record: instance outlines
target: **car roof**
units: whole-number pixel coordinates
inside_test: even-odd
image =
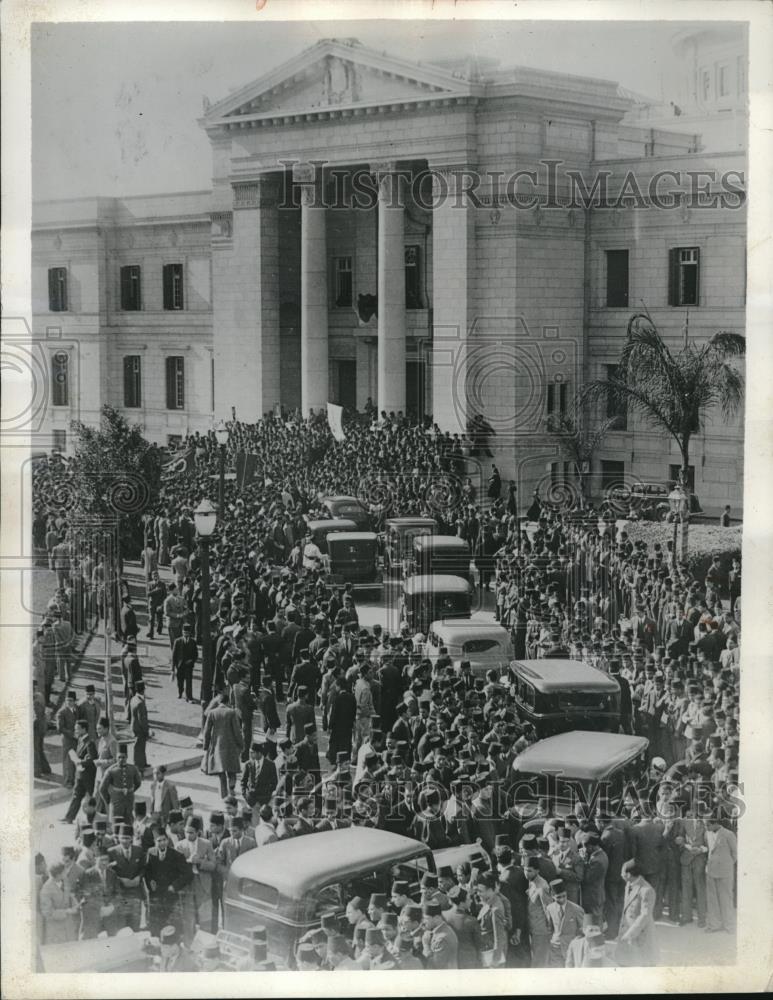
[[[424,525],[436,525],[437,523],[434,518],[424,517],[415,517],[401,516],[399,517],[388,518],[385,523],[388,525],[400,526],[411,525],[423,526]]]
[[[356,497],[348,495],[328,495],[323,498],[323,503],[332,502],[348,502],[357,504],[362,506],[361,501]]]
[[[323,519],[311,520],[307,522],[307,527],[310,532],[327,528],[340,531],[350,529],[355,530],[357,526],[354,522],[349,519],[333,518],[335,519]],[[340,528],[343,524],[346,528]]]
[[[416,538],[414,544],[418,545],[423,548],[455,548],[469,553],[469,543],[464,539],[455,535],[424,535]]]
[[[414,575],[404,582],[403,588],[406,593],[411,594],[418,592],[440,592],[469,593],[471,588],[468,582],[461,577],[447,574]]]
[[[439,638],[452,637],[459,637],[465,640],[471,638],[494,638],[510,642],[510,635],[507,629],[499,625],[487,623],[473,622],[448,622],[443,619],[431,622],[430,631],[435,632]]]
[[[234,860],[229,873],[239,878],[246,878],[274,887],[284,896],[298,899],[315,884],[324,884],[332,879],[359,871],[365,866],[377,867],[385,863],[397,862],[420,851],[423,846],[421,842],[389,832],[371,828],[351,827],[345,829],[315,833],[312,843],[304,838],[291,838],[259,847],[244,853]]]
[[[521,676],[533,683],[538,690],[546,692],[571,688],[587,690],[614,691],[620,690],[617,681],[600,669],[575,659],[546,658],[526,660],[513,660],[511,664]]]
[[[548,771],[560,772],[562,777],[586,780],[603,778],[622,764],[635,757],[647,747],[649,742],[645,737],[621,734],[575,730],[538,741],[516,757],[513,763],[513,770],[520,772],[537,773]]]
[[[355,541],[368,541],[377,542],[378,538],[376,532],[360,531],[343,531],[339,532],[335,532],[335,537],[330,539],[330,543],[336,542]]]

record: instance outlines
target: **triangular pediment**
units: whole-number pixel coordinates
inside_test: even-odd
[[[395,103],[399,104],[436,99],[477,96],[479,85],[440,68],[410,63],[367,48],[354,41],[325,40],[264,76],[208,108],[203,121],[204,125],[262,116],[292,114]]]

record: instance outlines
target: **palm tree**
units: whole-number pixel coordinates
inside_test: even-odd
[[[591,468],[594,455],[608,432],[614,428],[619,418],[615,416],[593,426],[589,405],[581,398],[576,399],[572,414],[552,414],[548,420],[548,432],[556,438],[562,455],[574,466],[575,476],[579,486],[579,509],[585,509],[587,473]]]
[[[639,413],[654,427],[664,431],[677,442],[681,456],[680,481],[687,488],[691,438],[700,431],[705,412],[718,406],[725,420],[737,414],[742,402],[744,382],[743,375],[732,362],[745,354],[745,336],[721,330],[700,346],[689,342],[686,325],[683,346],[677,353],[670,351],[648,313],[632,315],[628,323],[626,343],[621,353],[615,377],[587,383],[582,392],[582,399],[591,404],[601,400],[627,404],[630,409]],[[681,550],[686,551],[686,521]]]

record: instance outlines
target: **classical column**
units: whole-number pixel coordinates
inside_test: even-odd
[[[315,186],[312,171],[296,172],[295,179],[301,190],[301,410],[304,417],[308,416],[310,408],[317,411],[326,407],[329,393],[328,346],[328,273],[326,243],[326,213],[322,193],[324,188]]]
[[[475,236],[474,211],[466,194],[462,193],[459,167],[429,164],[434,176],[434,202],[432,226],[433,246],[433,278],[432,411],[434,420],[442,430],[457,433],[465,433],[469,407],[468,364],[468,337],[474,316],[474,272]]]
[[[212,212],[213,323],[215,383],[215,420],[230,419],[233,405],[240,421],[255,422],[279,402],[279,305],[277,192],[273,176],[264,175],[253,180],[233,182],[232,211]]]
[[[378,180],[379,199],[378,204],[378,355],[377,404],[379,412],[405,412],[406,400],[405,296],[404,233],[404,210],[398,177],[394,164],[379,164],[373,168]]]

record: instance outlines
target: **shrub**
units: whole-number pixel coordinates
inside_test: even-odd
[[[723,571],[728,572],[733,557],[741,558],[742,534],[742,525],[723,528],[718,525],[692,524],[689,529],[688,554],[688,569],[695,578],[703,582],[714,555],[718,554],[721,560]],[[625,527],[631,541],[645,540],[650,548],[658,541],[665,552],[668,542],[673,541],[673,525],[668,523],[648,522],[628,522]]]

